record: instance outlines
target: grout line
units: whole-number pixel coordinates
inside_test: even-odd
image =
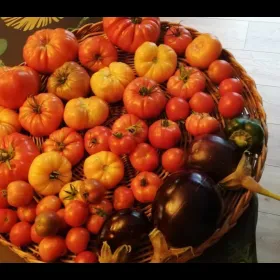
[[[255,50],[245,49],[229,48],[224,48],[229,51],[233,50],[240,51],[253,52],[262,53],[275,54],[280,55],[280,52],[275,52],[261,51]],[[280,23],[279,24],[280,26]]]
[[[280,22],[274,21],[266,21],[258,20],[238,19],[239,18],[233,19],[227,18],[211,17],[200,17],[203,18],[214,19],[221,20],[236,21],[240,21],[242,22],[246,21],[251,22],[266,23],[280,24]]]
[[[247,39],[248,35],[249,27],[250,22],[248,21],[247,20],[248,25],[247,23],[247,27],[245,39],[243,50],[245,50],[246,42],[247,44]]]
[[[280,215],[279,214],[271,213],[263,211],[258,210],[260,211],[257,212],[264,214],[267,214],[280,217]]]

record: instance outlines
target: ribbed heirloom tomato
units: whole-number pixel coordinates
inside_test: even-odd
[[[36,201],[33,200],[31,203],[26,206],[20,207],[17,210],[17,214],[20,220],[23,221],[27,222],[32,223],[35,221],[36,215],[36,208],[37,204]]]
[[[63,186],[59,193],[59,197],[63,204],[66,206],[72,201],[75,200],[79,200],[83,202],[85,202],[85,199],[82,192],[84,186],[84,182],[81,180],[76,180],[78,181],[70,182]]]
[[[103,17],[103,24],[104,30],[110,41],[121,49],[127,52],[134,53],[138,47],[142,44],[147,41],[155,42],[158,40],[160,33],[160,19],[157,17]]]
[[[114,132],[109,138],[109,145],[110,149],[114,154],[119,155],[129,154],[135,150],[137,143],[135,139],[132,135],[128,134],[124,134],[120,132]]]
[[[19,118],[18,114],[14,111],[3,107],[4,106],[0,106],[0,137],[5,136],[3,135],[8,135],[14,132],[20,132],[21,128],[21,126],[18,118]]]

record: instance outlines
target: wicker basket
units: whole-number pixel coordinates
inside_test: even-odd
[[[230,52],[223,50],[222,54],[222,58],[230,62],[233,67],[236,76],[243,82],[244,88],[245,108],[244,113],[250,117],[260,120],[265,133],[265,139],[261,154],[255,155],[253,165],[253,176],[258,181],[260,180],[265,162],[267,153],[267,148],[268,132],[266,122],[266,115],[262,105],[262,99],[257,91],[255,83],[251,77],[249,77],[244,68],[238,63]],[[176,262],[186,262],[191,259],[199,256],[208,248],[214,244],[233,227],[235,226],[239,218],[244,212],[248,206],[253,193],[242,190],[240,191],[226,191],[223,198],[226,206],[223,214],[223,224],[210,238],[198,247],[188,251],[183,254],[178,256]],[[8,247],[27,262],[40,263],[37,244],[33,244],[25,248],[19,248],[10,243],[7,235],[0,235],[0,243]],[[94,24],[88,24],[79,29],[72,31],[80,42],[84,41],[88,37],[100,35],[104,36],[102,21]],[[130,261],[139,263],[150,262],[153,252],[152,246],[147,237],[134,252]],[[121,103],[110,107],[111,115],[106,125],[111,126],[115,119],[125,112]],[[128,159],[124,156],[123,158],[126,170],[126,176],[121,184],[129,185],[131,179],[135,176],[136,172],[130,164]],[[207,82],[207,90],[212,96],[217,105],[219,98],[217,87],[209,80],[206,71],[204,72]],[[131,66],[136,74],[134,67],[134,55],[118,50],[119,60],[126,63]],[[73,180],[84,178],[83,171],[83,161],[73,168]],[[141,208],[149,218],[151,214],[151,205],[146,205],[136,204],[137,208]],[[186,145],[191,140],[191,136],[184,130],[184,136],[180,145]],[[73,255],[70,254],[58,261],[72,263],[74,257]],[[166,177],[168,173],[160,167],[156,172],[162,178]],[[225,127],[225,122],[216,109],[214,115]],[[42,87],[41,92],[44,92],[48,76],[42,76]],[[162,22],[162,36],[167,26],[175,25],[174,23]],[[32,138],[39,148],[44,140],[43,138]],[[191,33],[193,37],[200,35],[199,31],[186,27]],[[184,64],[187,64],[183,57],[179,57],[178,61]],[[108,191],[107,198],[112,199],[112,191]],[[161,85],[166,92],[166,85],[165,83]],[[163,42],[161,35],[160,42]]]

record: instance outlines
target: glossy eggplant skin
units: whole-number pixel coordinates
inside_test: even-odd
[[[167,242],[170,246],[179,248],[187,246],[191,246],[195,247],[200,245],[212,235],[218,226],[223,210],[223,205],[222,198],[213,180],[204,173],[194,170],[181,171],[171,174],[166,180],[160,188],[152,205],[152,218],[154,226],[162,232],[165,237]]]
[[[224,139],[216,135],[207,134],[196,138],[194,141],[192,141],[188,149],[188,160],[187,167],[195,169],[200,170],[206,173],[216,182],[218,182],[233,172],[234,172],[242,155],[235,144]]]
[[[112,250],[116,250],[119,246],[124,245],[129,245],[132,247],[139,244],[139,242],[143,237],[148,235],[152,229],[152,225],[145,214],[136,210],[130,209],[124,209],[117,212],[107,219],[102,228],[97,240],[99,249],[101,248],[104,241],[107,241]]]

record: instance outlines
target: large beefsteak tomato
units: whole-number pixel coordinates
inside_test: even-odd
[[[18,114],[14,111],[0,106],[0,137],[11,134],[11,133],[16,132],[20,132],[21,128],[20,121],[19,123],[19,118]]]

